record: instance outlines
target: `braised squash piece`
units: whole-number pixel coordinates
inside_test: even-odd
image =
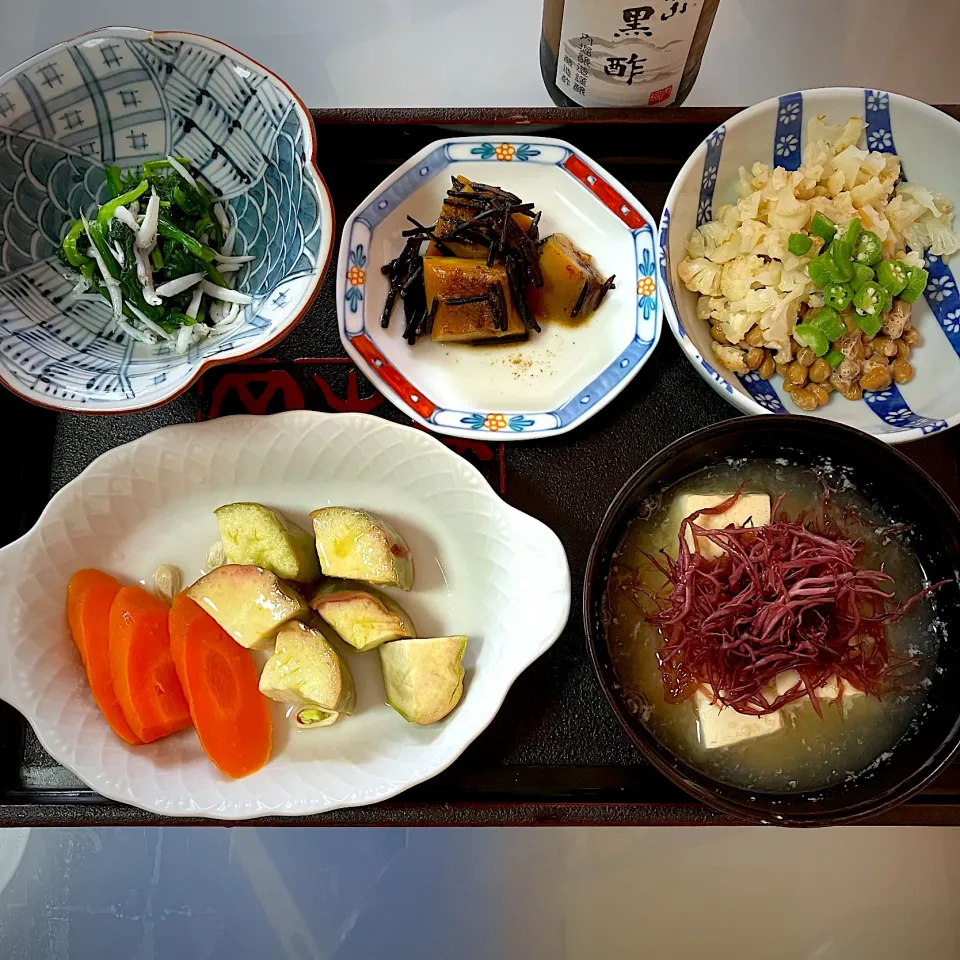
[[[593,258],[577,248],[565,234],[555,233],[545,239],[541,246],[539,263],[543,279],[542,287],[529,286],[526,299],[538,320],[574,325],[584,322],[599,306],[611,285],[613,278],[606,280],[593,264]]]
[[[437,221],[435,232],[436,236],[442,239],[450,236],[458,227],[472,219],[478,213],[477,208],[469,203],[458,203],[458,198],[448,192]],[[487,259],[489,246],[482,243],[453,240],[443,244],[445,249],[441,249],[435,242],[431,241],[426,250],[424,256],[430,257],[434,256],[449,255],[462,258]],[[528,214],[516,213],[511,217],[523,231],[528,232],[533,220]],[[469,179],[459,175],[456,179],[461,186],[461,193],[466,196],[474,192]]]
[[[439,342],[471,343],[500,342],[526,339],[528,335],[510,291],[506,269],[501,263],[487,267],[485,260],[451,257],[423,257],[423,272],[427,305],[437,304],[431,335],[433,340]]]

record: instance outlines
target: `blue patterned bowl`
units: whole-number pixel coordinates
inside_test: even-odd
[[[266,69],[224,44],[198,35],[107,27],[52,47],[0,77],[0,379],[10,390],[40,405],[76,412],[107,413],[129,412],[165,402],[188,388],[207,367],[260,353],[289,333],[306,311],[323,278],[331,252],[334,219],[328,191],[315,165],[316,137],[309,113],[291,89]],[[239,226],[235,252],[256,257],[238,276],[237,287],[254,296],[240,323],[178,355],[170,344],[146,345],[102,333],[111,313],[108,304],[67,298],[73,282],[64,279],[54,253],[66,224],[82,209],[89,213],[107,197],[102,166],[132,167],[169,154],[188,156],[198,165],[205,180],[221,192]]]
[[[960,151],[960,124],[929,105],[895,94],[860,88],[825,88],[794,93],[763,102],[743,111],[712,133],[697,149],[680,172],[668,196],[660,224],[661,268],[665,288],[664,309],[670,328],[697,371],[732,404],[747,414],[800,413],[782,390],[780,377],[766,383],[755,374],[739,376],[714,365],[709,326],[694,315],[697,295],[686,290],[676,275],[676,268],[685,255],[684,244],[693,229],[711,218],[712,210],[721,203],[737,202],[738,168],[758,161],[796,170],[806,143],[806,121],[823,114],[829,123],[839,123],[856,114],[866,119],[866,149],[897,154],[909,179],[942,194],[960,206],[960,168],[954,160]],[[960,423],[960,296],[950,263],[929,255],[925,258],[931,278],[923,299],[913,305],[913,320],[923,339],[910,358],[917,372],[911,383],[864,394],[865,402],[849,402],[836,395],[827,405],[808,415],[839,421],[891,443],[907,442]]]

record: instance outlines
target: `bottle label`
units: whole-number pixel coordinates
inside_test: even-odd
[[[700,17],[702,0],[653,0],[647,5],[625,7],[622,0],[565,0],[562,22],[556,83],[566,96],[583,106],[639,106],[668,105],[674,101]]]

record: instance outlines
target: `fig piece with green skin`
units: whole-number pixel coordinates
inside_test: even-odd
[[[311,512],[318,555],[322,572],[327,576],[400,587],[408,591],[413,587],[414,567],[412,556],[403,538],[393,526],[372,514],[347,507],[333,506]]]
[[[430,725],[444,718],[456,707],[462,697],[464,672],[462,661],[468,643],[465,636],[406,639],[385,643],[379,647],[380,657],[387,702],[408,721],[420,725]]]
[[[289,521],[277,511],[258,503],[241,502],[220,506],[215,512],[227,563],[256,565],[271,571],[283,578],[309,584],[319,577],[320,571],[314,538],[311,534]]]
[[[201,578],[186,590],[187,595],[203,607],[232,638],[246,648],[260,648],[268,646],[279,627],[287,621],[308,614],[308,609],[296,591],[270,571],[258,566],[226,564],[216,568]]]
[[[312,628],[299,621],[292,621],[283,625],[277,633],[275,651],[263,668],[259,684],[261,693],[273,700],[298,706],[297,725],[302,728],[328,726],[344,715],[352,714],[356,700],[354,682],[348,666],[320,631]]]
[[[309,604],[337,634],[344,641],[359,651],[370,650],[385,642],[415,637],[416,631],[411,617],[397,602],[376,588],[358,581],[331,581],[322,585],[309,600]]]

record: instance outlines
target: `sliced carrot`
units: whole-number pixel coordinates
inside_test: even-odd
[[[136,735],[148,743],[191,725],[189,710],[171,655],[168,622],[169,605],[137,585],[120,588],[111,606],[109,625],[110,664],[114,687],[125,717]]]
[[[196,603],[183,593],[175,598],[169,617],[171,651],[201,744],[210,759],[223,773],[235,778],[246,776],[261,768],[271,756],[272,727],[268,700],[259,692],[257,667],[251,653],[236,642]]]
[[[74,574],[69,581],[67,591],[67,614],[71,632],[84,664],[90,688],[96,703],[114,732],[125,741],[134,745],[142,742],[131,728],[124,715],[114,688],[111,672],[109,646],[109,625],[111,605],[122,586],[114,577],[95,569],[83,569]]]

